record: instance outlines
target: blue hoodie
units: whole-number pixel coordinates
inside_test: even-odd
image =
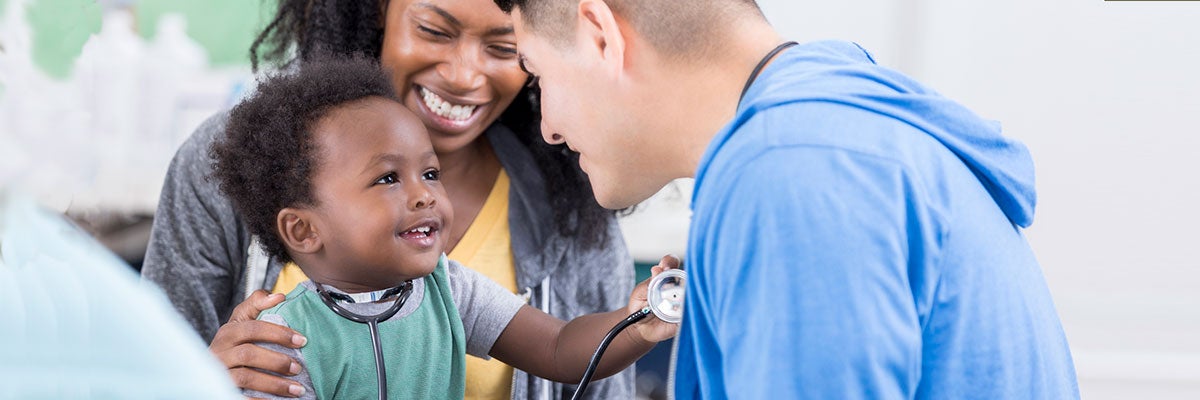
[[[685,318],[680,332],[675,388],[677,398],[954,399],[1058,399],[1079,397],[1070,350],[1040,268],[1020,229],[1031,225],[1036,201],[1032,160],[1024,145],[1001,136],[999,124],[987,121],[896,71],[879,66],[856,44],[841,42],[818,42],[790,48],[760,74],[740,105],[734,120],[714,137],[697,170],[687,265],[689,276]]]

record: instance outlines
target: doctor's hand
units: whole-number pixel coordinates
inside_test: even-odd
[[[290,328],[264,321],[255,320],[260,312],[276,305],[284,300],[285,296],[281,294],[268,295],[266,291],[257,290],[233,310],[229,321],[218,329],[210,346],[210,350],[227,368],[236,386],[243,389],[250,389],[287,397],[298,397],[304,394],[305,389],[298,382],[265,373],[257,369],[275,372],[283,376],[292,376],[298,374],[301,370],[300,364],[287,355],[258,346],[255,342],[269,342],[292,348],[300,348],[307,342],[306,338]]]
[[[629,327],[628,332],[652,343],[659,342],[672,338],[678,333],[679,325],[665,322],[652,314]],[[651,277],[638,284],[634,289],[630,297],[627,312],[631,314],[639,311],[648,305],[648,290],[649,282],[662,272],[671,269],[681,269],[681,262],[677,257],[670,255],[665,255],[658,264],[651,268]]]

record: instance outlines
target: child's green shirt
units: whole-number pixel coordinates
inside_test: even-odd
[[[465,354],[486,358],[493,344],[524,301],[481,275],[443,257],[432,274],[414,281],[413,292],[397,314],[378,326],[386,368],[388,398],[459,399],[463,398]],[[305,369],[299,376],[289,377],[302,383],[306,390],[305,398],[376,398],[378,388],[375,369],[374,350],[368,326],[339,316],[325,305],[311,282],[304,282],[289,294],[284,302],[260,314],[259,319],[289,326],[309,338],[306,346],[298,350],[271,344],[266,347],[295,357]],[[391,299],[376,303],[338,303],[353,312],[364,315],[376,315],[393,305]],[[272,397],[258,392],[246,391],[247,396]],[[326,291],[339,292],[336,288],[325,285]]]

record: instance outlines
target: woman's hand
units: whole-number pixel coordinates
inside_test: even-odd
[[[284,300],[285,296],[281,294],[268,295],[266,291],[258,290],[234,309],[228,322],[217,331],[209,348],[228,369],[233,381],[238,387],[283,396],[297,397],[304,394],[303,386],[294,381],[265,373],[256,369],[272,371],[285,376],[297,375],[302,369],[297,362],[286,355],[260,347],[255,342],[269,342],[292,348],[302,348],[308,339],[292,329],[268,322],[256,320],[259,313],[276,305]]]
[[[630,327],[629,332],[639,337],[643,340],[655,343],[674,337],[678,331],[678,324],[666,323],[652,314]],[[627,312],[631,314],[648,306],[647,292],[649,283],[660,273],[666,270],[682,268],[680,261],[676,256],[666,255],[661,259],[659,264],[651,268],[651,277],[640,283],[636,286],[631,294]]]

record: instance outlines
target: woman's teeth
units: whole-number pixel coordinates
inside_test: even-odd
[[[455,105],[443,99],[439,96],[428,90],[422,87],[420,91],[426,106],[436,114],[444,118],[456,121],[468,120],[478,105]]]

